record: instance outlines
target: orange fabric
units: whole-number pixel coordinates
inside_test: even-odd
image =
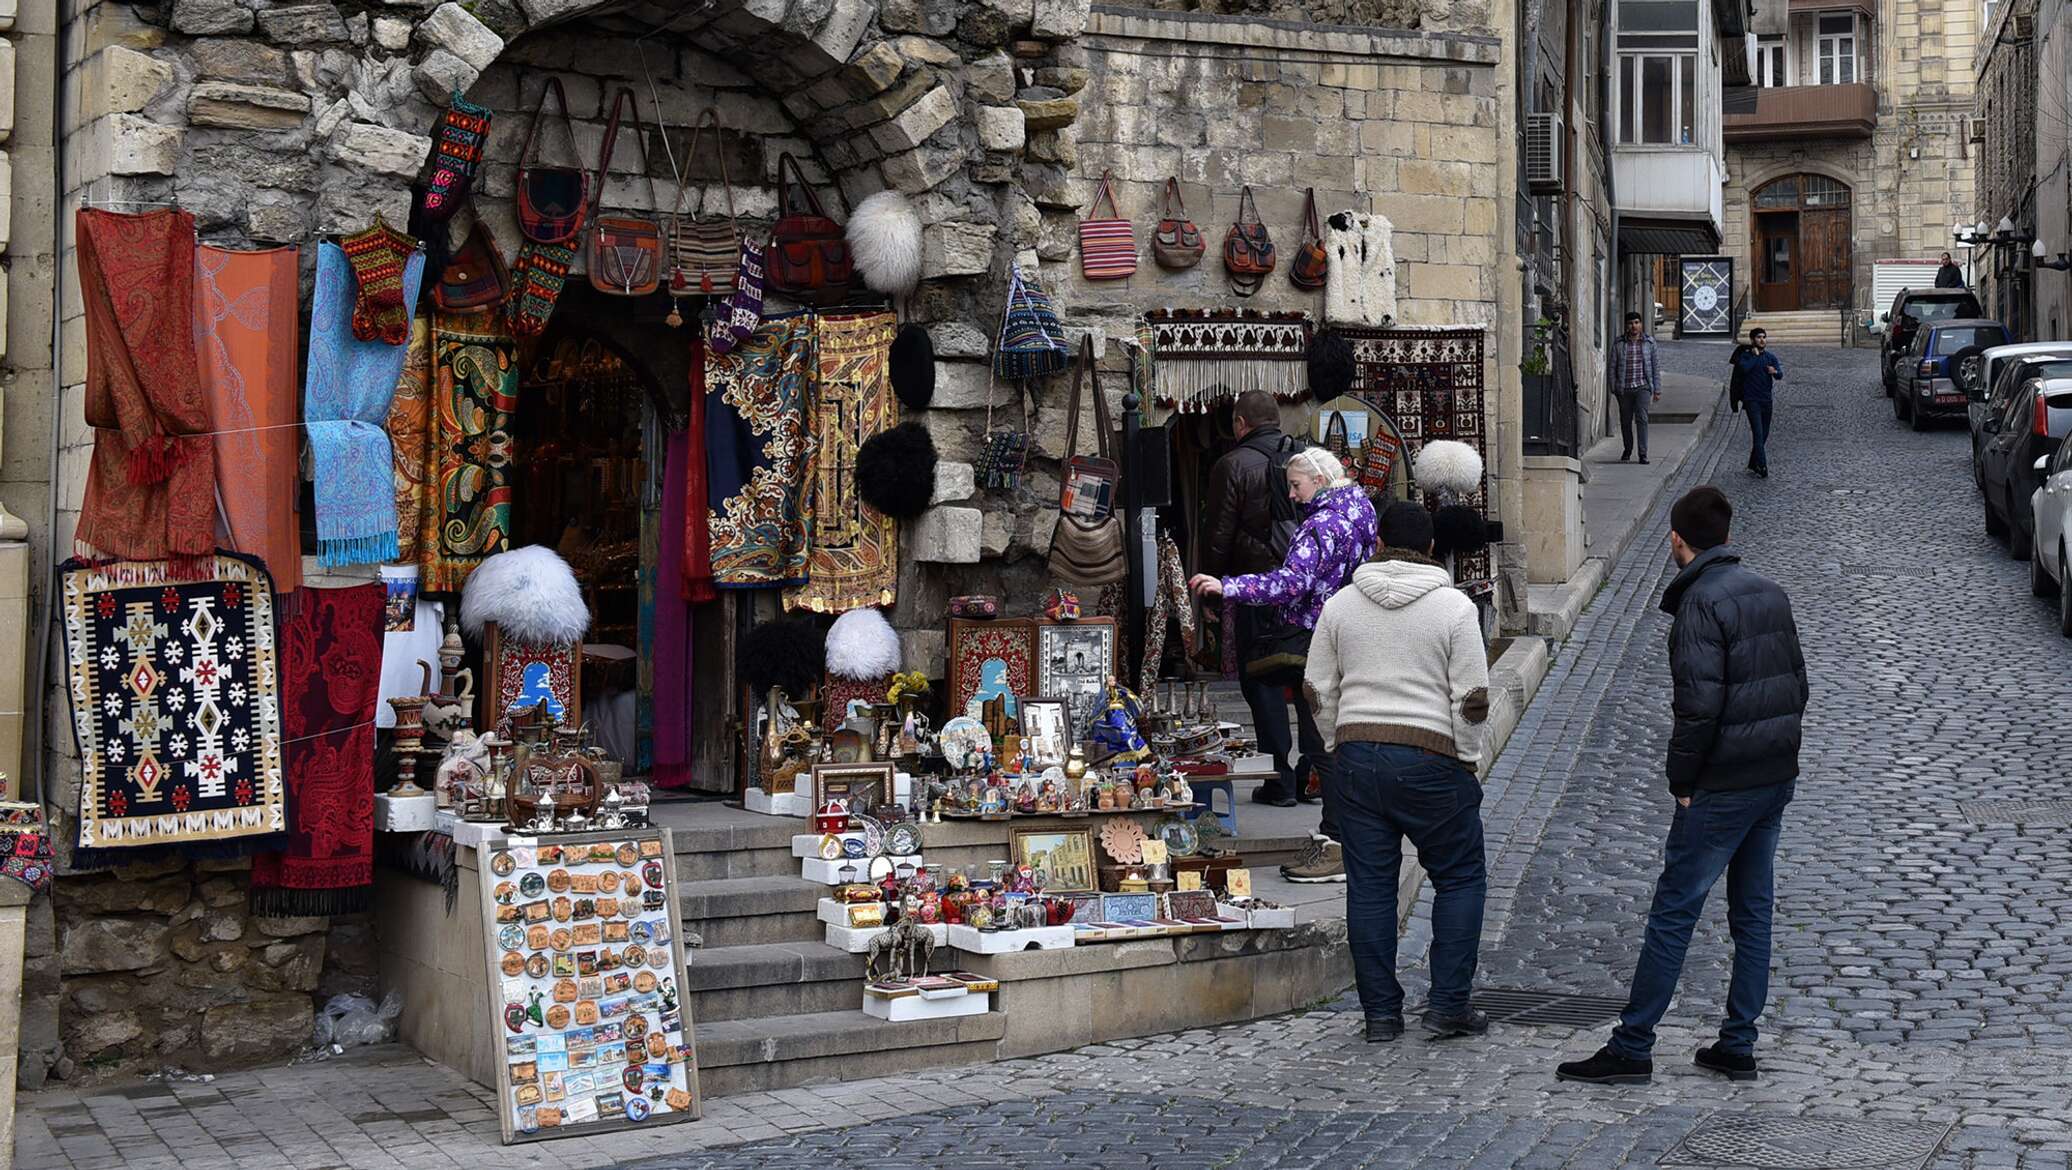
[[[404,366],[392,398],[387,424],[393,451],[399,551],[397,561],[404,563],[417,562],[422,530],[431,516],[431,532],[437,532],[437,519],[433,514],[434,496],[429,486],[431,441],[430,431],[433,414],[431,369],[431,326],[428,317],[418,316],[411,323]]]
[[[203,245],[198,249],[195,305],[200,377],[214,432],[215,472],[228,548],[262,559],[278,593],[292,593],[301,586],[301,548],[296,503],[299,434],[297,413],[298,285],[297,251],[293,246],[263,251],[236,251]]]

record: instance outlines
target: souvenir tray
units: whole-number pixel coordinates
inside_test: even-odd
[[[489,999],[500,1058],[496,1089],[503,1140],[510,1143],[693,1120],[702,1114],[691,1013],[686,997],[673,851],[667,828],[513,837],[480,845],[481,904],[487,921]]]

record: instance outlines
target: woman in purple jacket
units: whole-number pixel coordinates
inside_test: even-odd
[[[1190,583],[1197,594],[1207,597],[1220,595],[1241,605],[1272,606],[1285,626],[1314,629],[1326,601],[1350,580],[1353,570],[1376,552],[1377,515],[1366,493],[1349,479],[1341,462],[1325,449],[1312,447],[1293,454],[1285,470],[1292,498],[1308,512],[1290,543],[1284,565],[1270,572],[1220,578],[1198,574]],[[1307,855],[1282,869],[1287,880],[1302,882],[1344,881],[1332,790],[1330,761],[1308,702],[1297,685],[1293,698],[1298,715],[1301,770],[1313,770],[1320,779],[1324,799],[1321,830]],[[1262,785],[1254,797],[1263,803],[1291,806],[1301,793],[1298,770],[1288,765],[1288,744],[1261,743],[1260,749],[1273,757],[1279,783]]]

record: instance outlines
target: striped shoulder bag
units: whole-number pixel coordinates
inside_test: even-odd
[[[686,184],[680,184],[676,207],[670,218],[669,241],[671,256],[670,288],[676,295],[731,295],[741,263],[741,237],[726,159],[726,148],[716,108],[707,108],[693,128],[684,166],[687,172],[693,164],[704,129],[709,122],[727,204],[726,218],[699,221],[685,210]]]
[[[1104,170],[1096,195],[1089,209],[1092,217],[1078,222],[1083,277],[1088,280],[1113,280],[1127,278],[1137,270],[1137,257],[1132,223],[1121,216],[1113,193],[1111,172]],[[1103,199],[1107,200],[1110,217],[1099,217],[1100,206]]]

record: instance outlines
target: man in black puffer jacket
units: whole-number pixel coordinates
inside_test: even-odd
[[[1651,1079],[1654,1032],[1674,993],[1693,931],[1711,888],[1725,873],[1734,956],[1725,1021],[1718,1042],[1696,1053],[1696,1065],[1740,1081],[1756,1079],[1756,1021],[1767,1000],[1775,858],[1783,811],[1794,793],[1808,691],[1807,674],[1789,599],[1778,585],[1748,569],[1726,546],[1733,508],[1718,489],[1706,484],[1684,495],[1672,509],[1672,553],[1681,570],[1665,592],[1661,607],[1675,617],[1670,639],[1674,718],[1666,771],[1676,806],[1629,1000],[1609,1043],[1590,1058],[1559,1065],[1557,1078],[1597,1083],[1646,1083]]]

